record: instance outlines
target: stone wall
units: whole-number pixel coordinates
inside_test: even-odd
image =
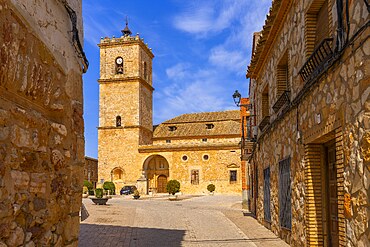
[[[42,1],[0,0],[0,138],[0,246],[77,246],[79,230],[79,213],[81,199],[84,159],[84,132],[82,96],[82,72],[81,61],[72,42],[72,23],[62,1],[52,1],[47,4]],[[82,35],[81,8],[81,1],[71,0],[65,2],[76,12],[78,19],[77,29]]]
[[[351,43],[343,52],[335,57],[335,61],[302,98],[305,84],[298,73],[306,60],[305,47],[305,15],[313,1],[291,1],[291,7],[287,11],[280,31],[277,33],[260,71],[252,83],[250,99],[257,107],[257,126],[262,118],[262,107],[260,98],[265,87],[269,84],[270,110],[270,125],[261,133],[252,159],[252,165],[258,166],[258,186],[257,219],[264,224],[263,192],[263,169],[270,165],[271,173],[271,209],[272,221],[267,225],[278,235],[294,246],[322,245],[327,238],[327,234],[322,230],[323,224],[315,215],[306,214],[315,201],[311,201],[312,196],[321,196],[324,192],[314,192],[309,189],[310,184],[319,175],[310,173],[308,157],[309,145],[316,143],[322,146],[328,141],[333,140],[337,143],[337,164],[339,224],[339,232],[340,246],[369,246],[369,239],[369,163],[369,106],[370,96],[369,67],[369,28],[361,29],[369,20],[369,13],[363,1],[350,1],[349,8],[350,31],[349,36]],[[279,219],[278,162],[287,156],[291,156],[292,220],[292,230],[288,231],[280,226]],[[278,99],[276,92],[276,66],[286,51],[288,51],[291,69],[288,74],[291,85],[291,94],[290,99],[293,105],[288,104],[276,113],[271,107]],[[335,1],[329,1],[330,32],[335,37],[337,20]],[[318,213],[325,215],[324,208],[318,208]],[[323,201],[323,205],[315,204],[319,207],[325,206],[328,202]],[[287,5],[289,1],[283,1],[282,6]],[[316,242],[310,242],[316,236]]]
[[[98,181],[98,160],[90,157],[85,157],[84,174],[84,180],[90,181],[94,186],[95,187]]]

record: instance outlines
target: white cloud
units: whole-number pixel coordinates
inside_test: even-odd
[[[235,50],[226,50],[225,46],[220,46],[213,48],[209,57],[209,62],[216,66],[227,69],[230,71],[237,72],[243,71],[243,67],[245,66],[246,60],[246,55],[241,52],[241,49]]]
[[[238,16],[237,14],[241,9],[243,5],[246,6],[245,1],[238,0],[228,1],[224,3],[220,1],[215,1],[206,0],[199,2],[191,3],[185,11],[177,15],[174,19],[174,26],[178,29],[189,33],[198,35],[198,37],[203,37],[209,33],[217,33],[229,27],[233,20]]]
[[[180,79],[184,78],[187,74],[187,70],[189,69],[190,65],[186,63],[179,63],[167,69],[166,70],[167,77],[170,79]]]

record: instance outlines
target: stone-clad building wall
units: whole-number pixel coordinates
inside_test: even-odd
[[[81,196],[84,160],[84,135],[82,85],[82,65],[87,63],[80,59],[81,51],[76,49],[77,35],[74,40],[71,31],[74,25],[65,6],[76,13],[77,24],[74,28],[79,31],[79,39],[82,40],[81,1],[76,0],[60,1],[44,1],[0,0],[0,246],[77,246],[79,230],[79,211],[81,203]]]
[[[324,198],[328,185],[323,184],[326,179],[325,148],[333,143],[336,153],[336,174],[339,246],[369,246],[369,185],[368,180],[370,171],[369,154],[370,81],[369,76],[369,13],[364,1],[349,1],[349,31],[346,25],[343,30],[348,31],[349,41],[340,54],[335,49],[337,37],[338,18],[336,0],[328,1],[328,13],[329,37],[335,37],[331,47],[334,52],[333,60],[321,75],[309,85],[303,81],[299,73],[307,58],[307,17],[310,7],[324,1],[282,1],[274,2],[268,19],[274,19],[274,23],[266,21],[264,36],[259,38],[263,40],[266,51],[265,55],[258,46],[247,75],[252,78],[250,96],[252,104],[256,106],[256,125],[260,124],[263,118],[262,111],[262,95],[267,85],[269,92],[269,110],[270,120],[268,125],[259,131],[256,147],[252,154],[251,165],[258,174],[254,181],[258,185],[253,196],[257,196],[255,206],[257,219],[293,246],[320,246],[327,245],[330,237],[325,223],[330,202]],[[290,156],[291,202],[291,230],[282,227],[279,217],[279,162]],[[288,80],[290,87],[290,101],[283,106],[277,112],[272,108],[279,98],[277,94],[277,66],[287,51],[289,60]],[[270,167],[271,221],[265,221],[264,186],[264,169]],[[344,9],[343,15],[346,20]]]
[[[145,164],[145,160],[151,156],[156,155],[163,156],[169,164],[169,175],[168,180],[175,179],[181,182],[181,191],[186,194],[199,194],[206,193],[208,184],[213,183],[216,187],[216,193],[233,194],[241,192],[241,181],[240,158],[240,150],[236,144],[222,149],[222,144],[218,147],[204,147],[203,151],[201,147],[194,146],[183,147],[179,150],[169,147],[168,152],[160,151],[161,147],[155,146],[142,146],[139,150],[141,154],[139,164]],[[191,184],[191,170],[199,170],[199,185]],[[231,170],[237,171],[237,181],[234,183],[229,181],[230,171]],[[140,166],[136,168],[138,172],[144,168]],[[187,156],[187,160],[183,161],[183,156]],[[204,155],[208,155],[208,159],[204,159]],[[154,151],[153,149],[159,149],[158,151]]]
[[[92,183],[94,187],[95,188],[98,181],[98,160],[90,157],[86,157],[85,155],[84,173],[84,180],[86,180]]]

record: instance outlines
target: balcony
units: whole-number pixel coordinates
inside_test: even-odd
[[[264,128],[269,124],[270,124],[270,116],[265,116],[262,120],[259,125],[260,130],[263,131]]]
[[[328,63],[331,59],[333,55],[332,46],[333,38],[326,38],[321,42],[304,64],[299,72],[300,75],[303,81],[306,83],[312,79],[316,77],[327,68]]]
[[[273,106],[273,109],[276,114],[285,104],[290,102],[290,91],[284,91],[280,97],[278,99]]]

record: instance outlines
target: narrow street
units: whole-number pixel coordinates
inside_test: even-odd
[[[112,198],[105,207],[92,204],[91,199],[83,199],[84,204],[88,211],[89,217],[81,223],[79,247],[96,246],[209,246],[277,246],[282,247],[288,245],[262,226],[258,224],[256,220],[242,211],[239,196],[206,196],[186,198],[182,196],[183,200],[169,201],[167,197],[145,198],[138,200],[132,200],[130,196]]]

